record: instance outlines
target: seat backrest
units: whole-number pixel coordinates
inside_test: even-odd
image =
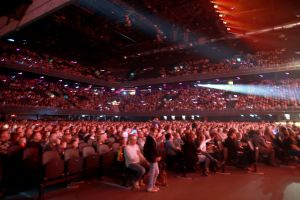
[[[223,160],[226,162],[228,159],[228,149],[229,148],[225,147],[223,149]]]
[[[79,151],[82,152],[85,147],[89,146],[87,143],[83,142],[79,144]]]
[[[72,158],[76,158],[80,157],[79,152],[79,150],[75,149],[68,149],[66,150],[65,151],[64,156],[64,160],[67,161]]]
[[[101,158],[102,162],[102,166],[103,165],[107,167],[109,167],[113,165],[116,157],[116,153],[112,151],[110,151],[104,154],[102,154],[102,160]]]
[[[61,160],[61,159],[58,152],[56,151],[47,151],[43,153],[42,160],[42,164],[45,165],[51,161],[54,160]]]
[[[98,153],[96,153],[94,148],[90,146],[87,146],[83,148],[82,154],[84,158],[91,155],[95,155]]]
[[[55,179],[63,177],[64,173],[64,161],[60,159],[50,159],[52,160],[48,160],[48,161],[44,166],[44,180]]]
[[[110,151],[110,149],[108,145],[104,144],[98,144],[97,146],[97,150],[99,155],[102,155]]]
[[[112,151],[114,152],[118,152],[118,151],[120,147],[120,143],[113,143],[112,146]]]
[[[23,170],[22,171],[24,175],[25,182],[38,182],[40,179],[42,164],[42,157],[40,149],[36,147],[28,147],[30,148],[25,148],[23,152],[23,157],[22,166]]]
[[[8,156],[13,155],[19,154],[22,149],[19,145],[14,145],[8,148],[8,153],[7,151]]]
[[[23,160],[34,159],[38,159],[39,157],[39,149],[34,147],[29,147],[31,148],[25,148],[23,152]]]
[[[43,153],[42,158],[42,163],[44,167],[44,180],[55,179],[62,177],[64,173],[64,162],[57,151],[47,151]]]

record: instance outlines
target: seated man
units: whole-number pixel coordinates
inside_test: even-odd
[[[145,169],[141,164],[141,161],[145,161],[143,162],[148,163],[141,152],[139,147],[137,144],[137,139],[135,135],[130,135],[129,137],[128,144],[125,148],[124,151],[126,166],[127,167],[132,170],[136,172],[135,176],[133,179],[133,188],[138,189],[140,188],[140,185],[143,185],[142,180],[143,175],[144,175],[146,170]]]
[[[225,139],[224,146],[225,147],[228,149],[228,164],[236,164],[238,161],[238,142],[236,136],[236,130],[231,128],[228,132],[227,134],[227,138]]]
[[[264,139],[260,134],[258,131],[253,131],[253,130],[249,132],[250,139],[251,138],[254,145],[255,146],[259,148],[259,152],[260,154],[264,154],[268,155],[269,159],[269,164],[274,166],[275,164],[276,166],[275,159],[275,152],[274,148],[270,145],[268,145]]]
[[[172,134],[168,133],[165,136],[166,139],[165,144],[166,159],[168,167],[169,167],[175,162],[179,164],[181,168],[182,162],[182,153],[180,148],[175,146],[173,141],[173,137]]]

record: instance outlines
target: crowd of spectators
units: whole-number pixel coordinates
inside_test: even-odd
[[[120,112],[134,112],[196,110],[203,111],[216,111],[229,109],[244,110],[285,110],[289,108],[299,108],[300,104],[299,87],[300,83],[300,79],[265,80],[254,82],[248,85],[250,89],[242,93],[238,93],[221,90],[206,88],[195,85],[187,85],[180,87],[158,88],[136,89],[134,96],[127,93],[110,88],[99,87],[60,80],[46,78],[42,76],[38,78],[28,77],[24,74],[20,72],[13,75],[0,75],[0,89],[1,93],[0,98],[1,105],[13,105],[60,108]],[[257,94],[256,90],[260,90],[260,94]]]
[[[93,66],[84,66],[75,61],[68,60],[51,56],[45,53],[38,53],[26,48],[26,46],[19,47],[9,44],[1,43],[1,47],[0,62],[6,62],[15,63],[27,66],[31,68],[39,68],[48,71],[52,71],[91,79],[108,81],[109,82],[121,82],[137,80],[142,80],[150,78],[157,78],[161,77],[165,78],[175,76],[198,74],[225,73],[229,72],[271,68],[277,68],[285,64],[293,64],[297,61],[295,56],[291,56],[283,50],[263,51],[259,51],[253,54],[244,54],[236,55],[230,58],[225,59],[218,62],[207,59],[189,61],[177,64],[174,66],[155,68],[157,67],[146,67],[142,69],[136,69],[132,71],[131,69],[123,69],[114,67],[110,69],[106,69]]]
[[[193,60],[180,63],[166,67],[154,68],[156,67],[147,67],[142,70],[137,70],[135,77],[131,80],[139,80],[151,78],[159,78],[157,77],[165,78],[175,76],[195,75],[200,74],[217,74],[222,73],[248,71],[252,70],[267,69],[275,69],[279,67],[283,67],[285,65],[292,65],[296,64],[297,59],[295,55],[291,56],[290,52],[288,52],[284,49],[276,49],[272,51],[258,51],[252,54],[248,53],[241,53],[225,59],[218,61],[213,61],[207,58],[202,59],[198,60]]]
[[[30,68],[37,68],[42,70],[46,72],[52,71],[53,72],[57,72],[74,76],[98,80],[103,80],[111,82],[120,82],[122,79],[121,74],[124,73],[119,71],[115,72],[108,70],[102,69],[98,69],[92,66],[84,66],[80,64],[75,60],[69,60],[55,57],[45,53],[38,53],[29,49],[25,46],[20,47],[3,43],[1,43],[0,56],[0,61],[6,63],[13,63],[22,65],[26,66]]]
[[[133,145],[124,150],[129,152],[131,148],[139,150],[145,157],[139,155],[141,160],[137,159],[129,160],[134,155],[125,155],[126,165],[136,164],[143,160],[147,159],[146,164],[151,162],[149,155],[145,154],[146,146],[149,135],[155,140],[157,151],[155,154],[158,159],[152,162],[167,162],[167,166],[172,167],[173,163],[177,163],[179,171],[184,163],[189,171],[194,171],[197,167],[201,165],[203,169],[202,173],[206,176],[212,171],[218,170],[224,159],[221,155],[224,147],[228,148],[228,158],[227,163],[250,170],[252,170],[253,159],[248,141],[251,140],[254,146],[259,148],[260,154],[269,156],[267,162],[271,165],[276,166],[280,161],[284,162],[286,158],[293,157],[299,161],[300,155],[300,131],[299,127],[289,124],[284,125],[266,122],[233,122],[167,121],[161,122],[157,119],[149,122],[121,122],[73,121],[28,121],[0,122],[1,131],[0,138],[0,157],[2,162],[8,156],[11,148],[16,149],[16,146],[22,150],[31,147],[38,147],[42,152],[51,151],[57,151],[63,158],[64,152],[68,149],[74,149],[80,152],[80,146],[83,144],[94,147],[96,152],[100,155],[113,151],[118,159],[124,159],[119,154],[126,145]],[[141,187],[135,178],[134,187],[138,189]],[[144,174],[145,170],[132,168]],[[150,192],[158,192],[157,188]],[[138,176],[140,180],[143,176]]]
[[[213,62],[208,59],[203,59],[194,61],[190,61],[177,64],[174,66],[162,68],[160,71],[160,77],[178,76],[196,74],[224,73],[236,71],[254,70],[259,69],[276,68],[285,64],[292,64],[296,61],[295,57],[288,56],[288,53],[283,50],[277,49],[272,51],[259,51],[253,54],[244,54],[236,55],[231,58],[226,59],[219,62]]]

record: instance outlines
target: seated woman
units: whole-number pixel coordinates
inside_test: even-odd
[[[211,163],[212,164],[213,164],[211,169],[213,169],[213,171],[216,171],[216,168],[219,162],[219,161],[214,158],[209,152],[208,154],[207,147],[207,143],[211,141],[211,139],[210,138],[206,139],[205,135],[200,133],[199,133],[197,137],[197,140],[195,141],[198,148],[197,147],[198,153],[198,157],[201,164],[202,161],[205,165],[205,169],[204,174],[205,175],[207,176],[209,171],[208,169]]]
[[[286,155],[293,156],[297,156],[300,163],[300,148],[297,143],[297,138],[295,132],[290,129],[288,129],[288,131],[283,132],[285,133],[283,142],[283,146],[284,150],[286,153]]]
[[[142,166],[141,162],[148,163],[141,152],[139,147],[137,144],[137,137],[134,135],[130,135],[128,139],[128,145],[124,148],[124,152],[126,167],[136,172],[135,176],[133,178],[133,188],[136,189],[140,189],[140,185],[141,187],[143,184],[142,178],[146,171],[144,167]]]

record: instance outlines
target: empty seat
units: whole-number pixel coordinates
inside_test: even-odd
[[[43,179],[40,184],[39,199],[44,199],[44,189],[45,187],[66,181],[65,177],[64,176],[64,162],[60,157],[59,153],[56,151],[47,151],[45,152],[44,152],[42,157],[43,173]]]
[[[28,148],[24,149],[23,154],[23,172],[24,182],[29,185],[30,184],[37,184],[40,182],[41,176],[42,162],[41,157],[41,153],[39,148],[33,147]]]
[[[84,173],[85,172],[87,174],[93,173],[98,171],[99,167],[99,155],[95,152],[94,148],[90,146],[85,146],[87,147],[84,147],[82,152],[83,158]]]
[[[67,149],[65,152],[64,156],[65,164],[65,169],[68,176],[79,175],[83,170],[83,161],[79,154],[79,150],[73,149]]]
[[[43,153],[42,162],[42,163],[44,170],[44,180],[50,180],[62,177],[64,174],[64,163],[59,154],[57,151],[47,151]]]

